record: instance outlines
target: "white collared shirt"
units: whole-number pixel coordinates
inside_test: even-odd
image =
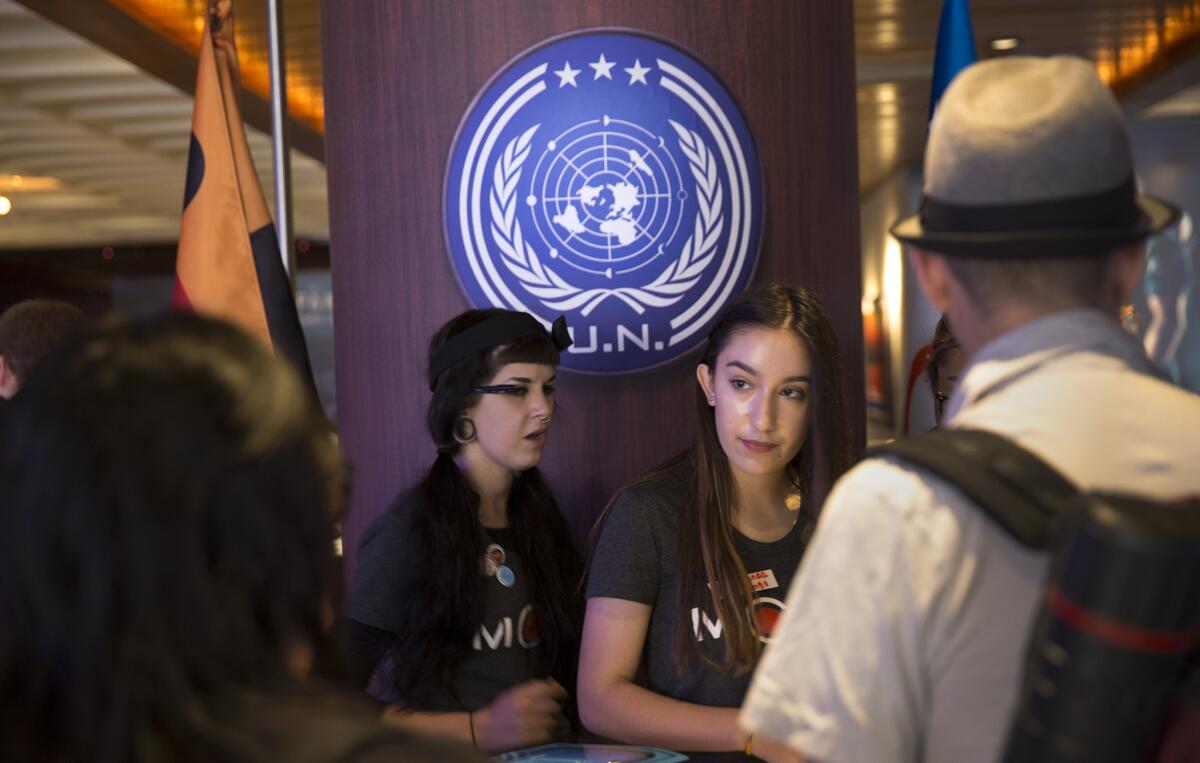
[[[1022,547],[945,481],[894,461],[876,458],[862,462],[840,481],[825,505],[818,528],[788,596],[787,609],[772,645],[760,663],[739,719],[742,726],[777,739],[822,763],[993,761],[1002,751],[1048,558]],[[1054,313],[1001,336],[975,354],[949,404],[947,426],[989,429],[1004,434],[1046,459],[1084,490],[1117,490],[1165,499],[1200,493],[1200,398],[1161,380],[1139,346],[1114,320],[1094,310]]]

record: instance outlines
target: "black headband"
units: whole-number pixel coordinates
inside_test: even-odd
[[[556,318],[548,332],[535,317],[525,313],[508,312],[484,320],[449,338],[434,352],[429,369],[429,381],[431,390],[435,387],[438,377],[449,368],[462,360],[483,350],[504,345],[524,336],[537,335],[547,335],[560,352],[573,344],[564,316]]]

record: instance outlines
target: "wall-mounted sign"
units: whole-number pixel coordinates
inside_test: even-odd
[[[645,34],[598,29],[555,38],[515,58],[488,83],[466,112],[451,150],[445,184],[445,225],[449,254],[460,282],[473,305],[528,311],[546,322],[566,314],[575,342],[562,358],[563,367],[588,372],[624,372],[648,367],[676,357],[702,341],[718,311],[747,285],[757,257],[763,211],[760,166],[751,135],[729,92],[705,66],[681,49]]]

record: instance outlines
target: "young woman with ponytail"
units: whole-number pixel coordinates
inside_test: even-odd
[[[458,739],[484,752],[498,752],[548,741],[569,729],[563,709],[573,680],[579,633],[579,605],[575,590],[582,566],[554,497],[537,469],[555,411],[554,388],[559,352],[571,343],[561,318],[549,333],[528,314],[494,310],[470,310],[449,321],[432,337],[429,356],[430,402],[426,421],[438,455],[424,478],[400,496],[393,507],[370,526],[360,542],[357,569],[347,600],[352,653],[370,693],[388,705],[383,717],[391,723]]]
[[[695,441],[687,451],[634,482],[615,497],[602,517],[587,582],[587,603],[579,672],[579,710],[584,725],[595,733],[622,741],[687,751],[693,758],[788,757],[781,745],[758,744],[736,727],[736,716],[755,665],[770,635],[826,493],[851,462],[836,341],[828,317],[813,294],[801,288],[774,284],[746,294],[727,307],[713,327],[697,372]]]

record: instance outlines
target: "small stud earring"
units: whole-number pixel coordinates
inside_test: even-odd
[[[715,395],[709,395],[707,400],[709,405],[711,406],[715,406]]]

